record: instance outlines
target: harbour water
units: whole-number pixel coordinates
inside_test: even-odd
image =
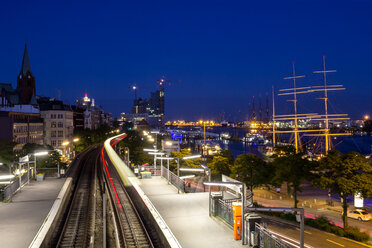
[[[364,155],[372,155],[372,136],[364,135],[365,136],[357,135],[352,135],[350,136],[337,136],[332,138],[332,143],[335,149],[336,149],[343,153],[353,152],[352,151],[360,153]],[[228,149],[232,152],[235,157],[241,154],[248,153],[259,154],[257,144],[248,144],[241,141],[223,140],[216,140],[219,144],[222,149]],[[219,134],[224,133],[228,133],[232,137],[234,136],[240,140],[249,132],[249,129],[243,128],[219,127],[217,128],[209,128],[205,131],[207,132]],[[281,136],[282,141],[288,140],[290,136],[286,137]]]

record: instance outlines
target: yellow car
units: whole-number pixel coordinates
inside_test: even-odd
[[[372,219],[372,214],[371,214],[364,210],[358,209],[354,210],[352,210],[348,211],[347,217],[355,219],[362,221],[368,221]]]

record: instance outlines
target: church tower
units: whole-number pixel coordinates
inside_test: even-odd
[[[27,44],[25,44],[25,48],[23,58],[21,69],[17,79],[17,90],[19,93],[19,104],[36,104],[35,97],[36,96],[35,79],[31,71],[30,63],[27,48]]]

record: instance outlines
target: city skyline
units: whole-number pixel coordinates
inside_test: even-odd
[[[35,75],[37,95],[56,97],[72,105],[86,93],[96,99],[97,104],[118,116],[120,112],[130,112],[134,97],[132,91],[127,88],[133,84],[156,86],[156,80],[163,76],[180,82],[166,89],[165,108],[166,120],[182,119],[195,120],[202,118],[217,118],[223,111],[227,120],[236,121],[245,119],[252,96],[256,96],[256,107],[261,93],[264,106],[267,92],[270,96],[272,84],[277,89],[292,86],[282,78],[291,75],[292,61],[296,61],[297,74],[305,74],[306,78],[298,82],[300,86],[320,85],[323,79],[311,72],[321,69],[323,54],[327,59],[327,67],[339,71],[330,76],[330,82],[340,83],[346,87],[346,91],[330,94],[330,100],[335,110],[349,114],[352,119],[361,119],[364,114],[368,114],[372,101],[369,96],[372,89],[368,68],[372,66],[369,58],[372,54],[368,49],[372,36],[367,32],[371,17],[367,14],[372,8],[372,3],[360,1],[352,6],[343,3],[333,6],[330,2],[321,8],[318,2],[304,2],[297,6],[296,13],[291,13],[291,5],[287,2],[277,7],[273,2],[268,9],[261,5],[247,5],[225,6],[219,2],[211,6],[205,3],[149,3],[142,7],[134,3],[122,5],[124,12],[120,12],[116,6],[102,6],[96,3],[90,5],[78,4],[70,8],[66,5],[56,4],[45,5],[24,3],[21,7],[7,2],[1,18],[3,22],[15,20],[3,29],[8,35],[0,41],[1,56],[0,61],[0,82],[15,85],[21,62],[24,43],[27,42],[32,70]],[[301,99],[304,112],[313,112],[315,97],[311,99]],[[291,105],[278,97],[278,112],[290,111]],[[151,89],[139,90],[139,97],[147,98]],[[174,23],[170,22],[176,14],[181,16]],[[13,15],[16,11],[22,13],[16,20]],[[48,19],[51,23],[42,23],[43,18]],[[291,30],[296,30],[297,35],[291,35]],[[321,100],[315,104],[321,106]],[[102,18],[94,18],[95,14]]]

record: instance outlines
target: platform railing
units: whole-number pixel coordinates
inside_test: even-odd
[[[185,182],[184,180],[180,178],[172,172],[167,169],[168,168],[162,167],[161,172],[161,176],[166,179],[168,180],[168,176],[169,178],[169,183],[173,184],[176,188],[177,187],[180,191],[185,192]]]
[[[270,248],[268,247],[288,248],[293,248],[293,246],[278,237],[271,232],[263,226],[256,222],[255,227],[255,234],[251,235],[254,240],[253,242],[260,247],[265,247]]]
[[[10,200],[15,193],[24,185],[29,182],[29,178],[31,179],[33,171],[31,168],[28,173],[24,173],[21,177],[21,180],[19,180],[19,177],[15,178],[14,181],[1,190],[0,191],[0,200],[4,201]]]

